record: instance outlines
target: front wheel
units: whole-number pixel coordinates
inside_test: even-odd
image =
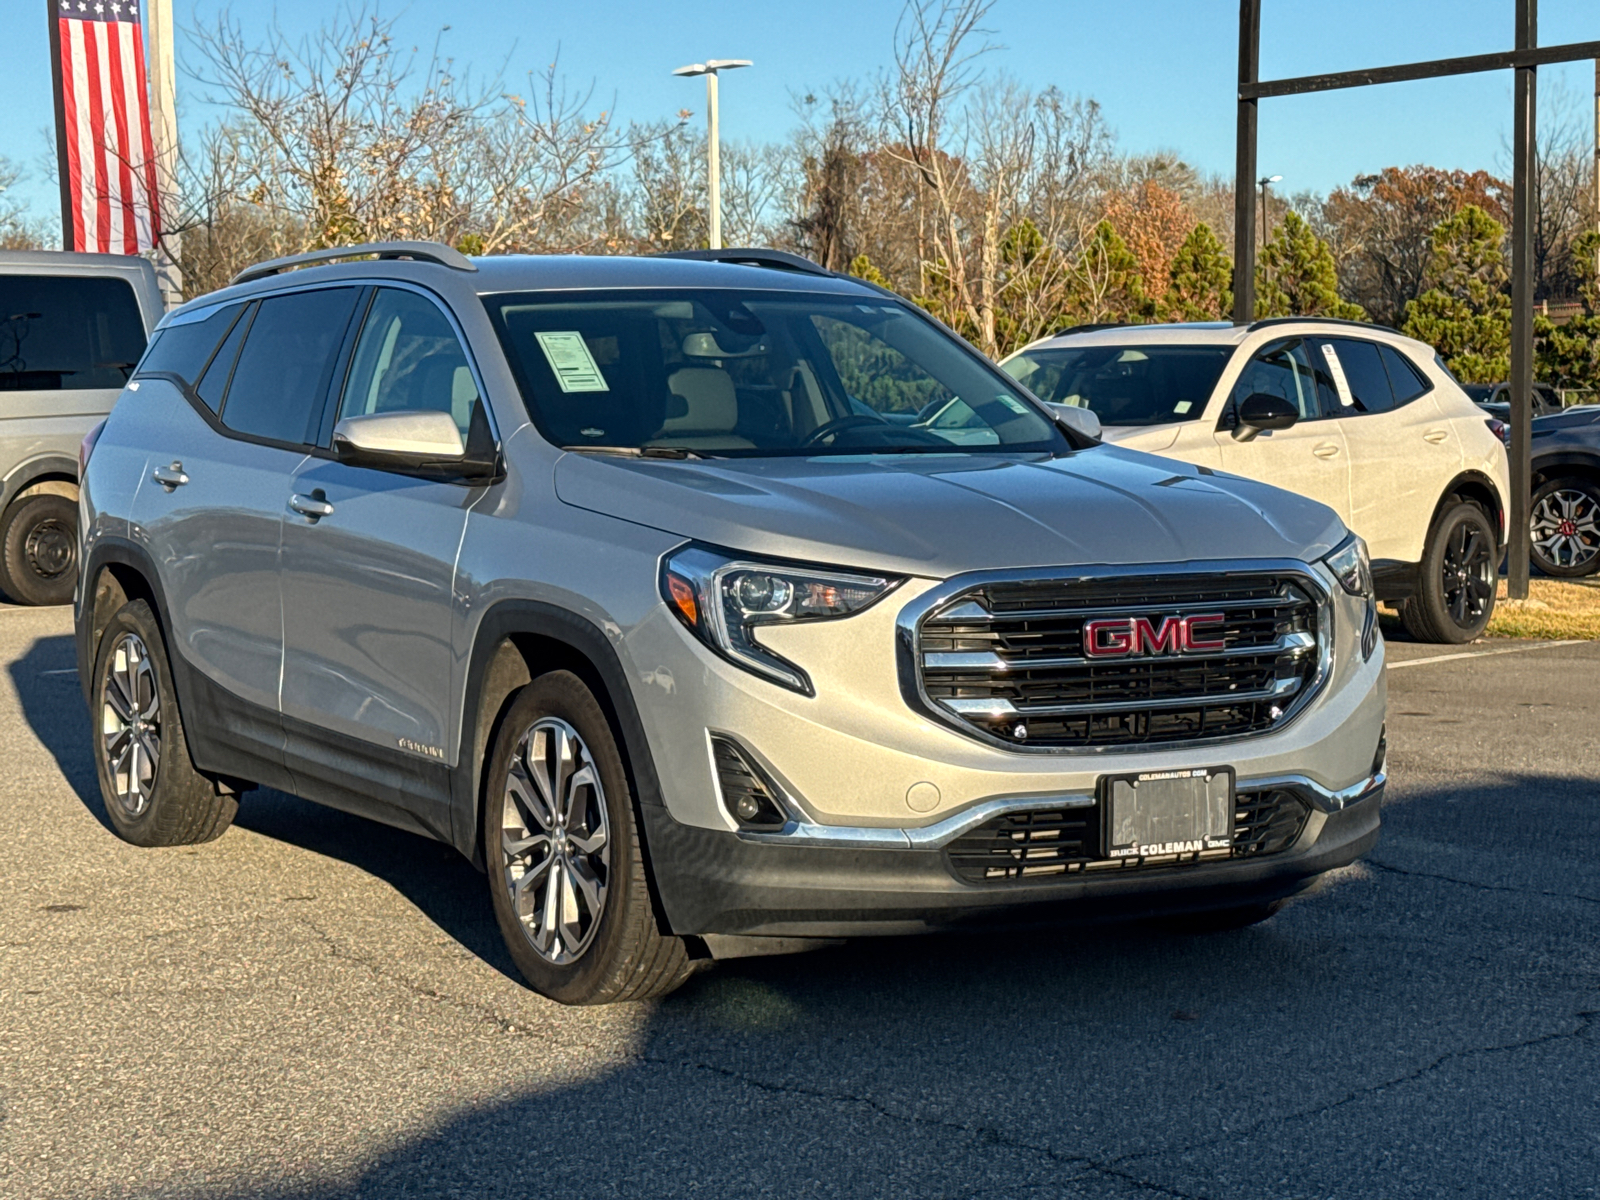
[[[1481,507],[1462,500],[1443,511],[1430,532],[1419,571],[1418,590],[1402,607],[1401,617],[1407,631],[1419,641],[1448,644],[1468,643],[1483,633],[1493,613],[1498,575],[1498,556],[1494,531]]]
[[[1533,493],[1530,517],[1530,556],[1534,565],[1545,575],[1560,578],[1584,577],[1600,570],[1600,487],[1584,478],[1558,478],[1545,482]]]
[[[558,671],[540,677],[519,692],[501,724],[490,763],[481,830],[493,908],[508,949],[521,974],[536,991],[565,1004],[593,1004],[664,996],[687,979],[694,968],[681,939],[660,933],[649,890],[626,769],[605,713],[588,687],[572,672]]]

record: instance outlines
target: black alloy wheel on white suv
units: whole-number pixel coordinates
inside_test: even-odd
[[[1482,634],[1494,610],[1500,555],[1491,520],[1477,504],[1459,499],[1441,511],[1429,533],[1420,567],[1416,594],[1406,601],[1400,613],[1404,626],[1413,637],[1425,642],[1457,644],[1469,642]]]

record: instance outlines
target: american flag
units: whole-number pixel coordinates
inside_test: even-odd
[[[52,46],[55,56],[58,149],[63,187],[63,225],[70,228],[72,250],[132,255],[153,247],[161,227],[147,88],[143,40],[137,0],[53,0]]]

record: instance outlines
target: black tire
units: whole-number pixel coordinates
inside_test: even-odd
[[[0,585],[15,602],[28,605],[58,605],[72,602],[78,574],[77,505],[70,498],[51,494],[37,494],[14,502],[0,521]]]
[[[120,608],[107,623],[96,652],[92,704],[97,775],[107,814],[118,835],[132,844],[149,847],[204,843],[218,837],[231,825],[237,810],[237,796],[222,793],[212,781],[196,770],[190,758],[161,629],[148,603],[137,599]],[[147,766],[153,748],[154,770]]]
[[[650,893],[626,766],[606,715],[590,689],[573,673],[559,670],[537,678],[517,694],[500,725],[486,776],[481,831],[494,914],[512,958],[531,988],[564,1004],[596,1004],[659,997],[679,987],[695,970],[681,939],[661,933]],[[571,925],[553,918],[555,910],[571,914]],[[554,765],[559,756],[571,765]]]
[[[1417,592],[1401,607],[1401,619],[1408,632],[1420,641],[1444,644],[1462,644],[1480,637],[1493,614],[1499,565],[1495,533],[1481,507],[1462,500],[1450,505],[1437,519],[1427,541],[1419,571]]]
[[[1275,915],[1288,903],[1285,899],[1277,901],[1195,912],[1166,918],[1159,923],[1165,929],[1175,934],[1202,935],[1240,930],[1263,922]]]
[[[1544,575],[1559,578],[1580,578],[1600,571],[1600,486],[1587,479],[1576,477],[1550,479],[1533,492],[1530,508],[1530,556],[1532,564]]]

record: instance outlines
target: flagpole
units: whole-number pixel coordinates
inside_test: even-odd
[[[143,0],[149,53],[149,92],[152,142],[156,158],[161,234],[154,256],[158,279],[164,302],[169,309],[183,300],[182,274],[178,261],[181,250],[181,234],[178,229],[180,204],[178,188],[178,143],[176,126],[174,36],[171,0]]]
[[[74,209],[69,171],[66,121],[65,115],[60,30],[60,22],[56,9],[56,0],[46,0],[55,116],[55,144],[62,219],[62,250],[70,251],[76,250],[74,232]]]

